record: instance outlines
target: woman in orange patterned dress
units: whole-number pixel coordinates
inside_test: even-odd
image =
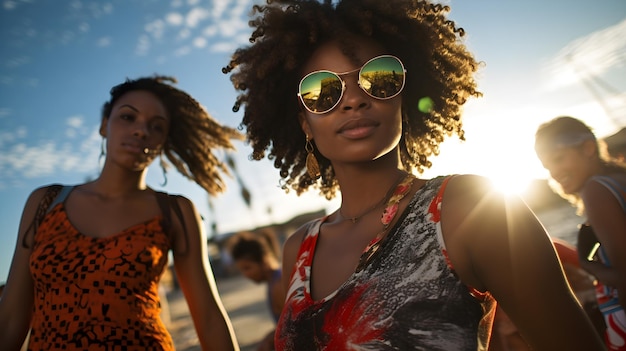
[[[157,156],[166,157],[182,174],[196,182],[213,196],[225,187],[219,173],[228,171],[210,151],[215,148],[232,149],[231,139],[239,138],[239,133],[214,121],[196,100],[172,85],[176,81],[170,77],[154,76],[127,81],[111,89],[111,99],[103,105],[100,133],[103,138],[103,151],[106,155],[101,175],[93,181],[73,186],[44,186],[33,191],[26,203],[22,216],[17,243],[6,286],[0,302],[0,345],[6,350],[19,350],[29,331],[28,350],[174,350],[173,341],[161,320],[158,286],[171,250],[177,279],[187,301],[202,348],[206,350],[238,350],[232,326],[219,297],[208,260],[204,229],[199,215],[190,199],[158,192],[146,185],[147,168]],[[51,196],[49,191],[61,188],[57,196]]]

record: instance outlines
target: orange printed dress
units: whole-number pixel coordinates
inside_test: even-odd
[[[37,232],[30,260],[30,268],[34,284],[34,306],[28,350],[174,350],[173,342],[159,315],[160,311],[158,284],[166,265],[170,246],[168,237],[162,228],[161,215],[106,238],[94,238],[83,235],[74,228],[68,219],[62,200],[46,215]]]

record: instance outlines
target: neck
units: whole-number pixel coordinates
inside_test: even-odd
[[[104,168],[99,177],[95,180],[87,184],[87,187],[93,192],[103,196],[112,198],[121,197],[146,190],[147,186],[145,181],[146,171],[132,172],[121,172],[105,168]]]
[[[342,196],[342,202],[338,212],[342,220],[349,220],[355,223],[362,217],[382,207],[401,180],[407,175],[407,172],[397,169],[392,172],[387,171],[385,174],[373,174],[369,177],[362,174],[354,178],[354,181],[348,182],[345,187],[340,185]],[[362,191],[367,188],[370,191]]]

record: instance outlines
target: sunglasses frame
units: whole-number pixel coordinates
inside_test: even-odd
[[[339,73],[327,70],[319,70],[308,73],[299,82],[297,95],[302,105],[308,112],[319,115],[328,113],[338,106],[344,96],[346,89],[346,82],[340,77],[359,71],[357,82],[358,87],[369,96],[378,100],[386,100],[391,99],[399,95],[403,90],[406,83],[406,73],[407,71],[404,65],[400,59],[394,55],[384,54],[372,58],[367,61],[359,68],[345,72]],[[368,92],[361,84],[361,74],[363,69],[372,62],[382,58],[393,58],[401,65],[403,74],[402,85],[396,93],[390,96],[384,97],[377,97]],[[318,73],[328,73],[336,77],[341,83],[341,94],[333,106],[324,111],[314,111],[307,106],[301,93],[303,81],[309,77]]]

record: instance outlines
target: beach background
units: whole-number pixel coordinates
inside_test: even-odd
[[[270,315],[266,300],[266,287],[262,284],[256,284],[240,275],[232,275],[232,276],[217,278],[217,285],[220,296],[230,318],[240,346],[241,351],[249,351],[256,350],[258,342],[274,329],[274,323]],[[169,320],[166,324],[173,338],[177,351],[201,351],[199,341],[191,319],[187,305],[181,290],[172,290],[167,295],[169,310]]]

